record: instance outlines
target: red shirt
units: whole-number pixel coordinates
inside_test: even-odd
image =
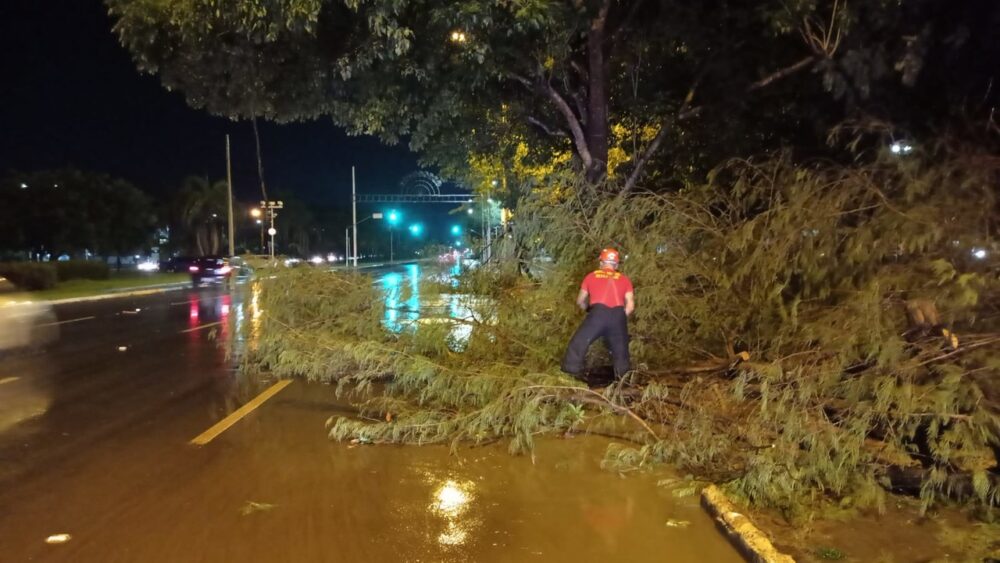
[[[626,293],[633,292],[633,286],[629,278],[620,272],[609,270],[597,270],[587,275],[581,285],[581,289],[588,293],[590,305],[600,304],[610,307],[624,307]]]

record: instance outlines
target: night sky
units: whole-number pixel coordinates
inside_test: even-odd
[[[180,94],[166,92],[155,76],[139,75],[130,57],[111,32],[111,21],[101,0],[0,0],[0,170],[30,171],[68,166],[123,177],[157,197],[165,197],[189,174],[225,179],[224,135],[232,137],[235,193],[238,200],[251,202],[259,200],[251,124],[233,122],[188,108]],[[265,174],[270,192],[290,190],[306,201],[326,205],[349,205],[351,164],[357,165],[359,192],[378,193],[395,192],[400,178],[417,169],[416,157],[403,146],[387,147],[372,138],[350,137],[326,120],[292,125],[262,124]]]

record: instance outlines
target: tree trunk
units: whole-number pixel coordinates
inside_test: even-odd
[[[198,256],[205,256],[205,247],[204,236],[205,230],[204,226],[196,227],[195,234],[195,240]]]
[[[588,56],[588,91],[586,127],[587,131],[587,144],[590,150],[592,161],[586,172],[588,181],[597,182],[606,174],[609,148],[608,87],[608,66],[605,54],[606,26],[610,2],[604,2],[601,7],[597,16],[592,20],[587,42]]]
[[[210,241],[211,255],[215,256],[219,254],[220,246],[220,242],[219,229],[214,223],[210,228]]]

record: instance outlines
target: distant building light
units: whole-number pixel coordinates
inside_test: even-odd
[[[20,188],[23,189],[27,189],[28,187],[28,185],[27,184],[22,182],[20,185]]]
[[[977,259],[981,260],[986,258],[988,254],[987,250],[983,248],[973,248],[972,251],[972,255]]]

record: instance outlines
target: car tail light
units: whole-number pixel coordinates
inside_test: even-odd
[[[217,271],[221,274],[227,274],[231,272],[231,267],[227,265],[228,266],[224,266]]]
[[[199,267],[194,265],[190,266],[189,267],[189,271],[192,272],[197,272],[199,271]]]

